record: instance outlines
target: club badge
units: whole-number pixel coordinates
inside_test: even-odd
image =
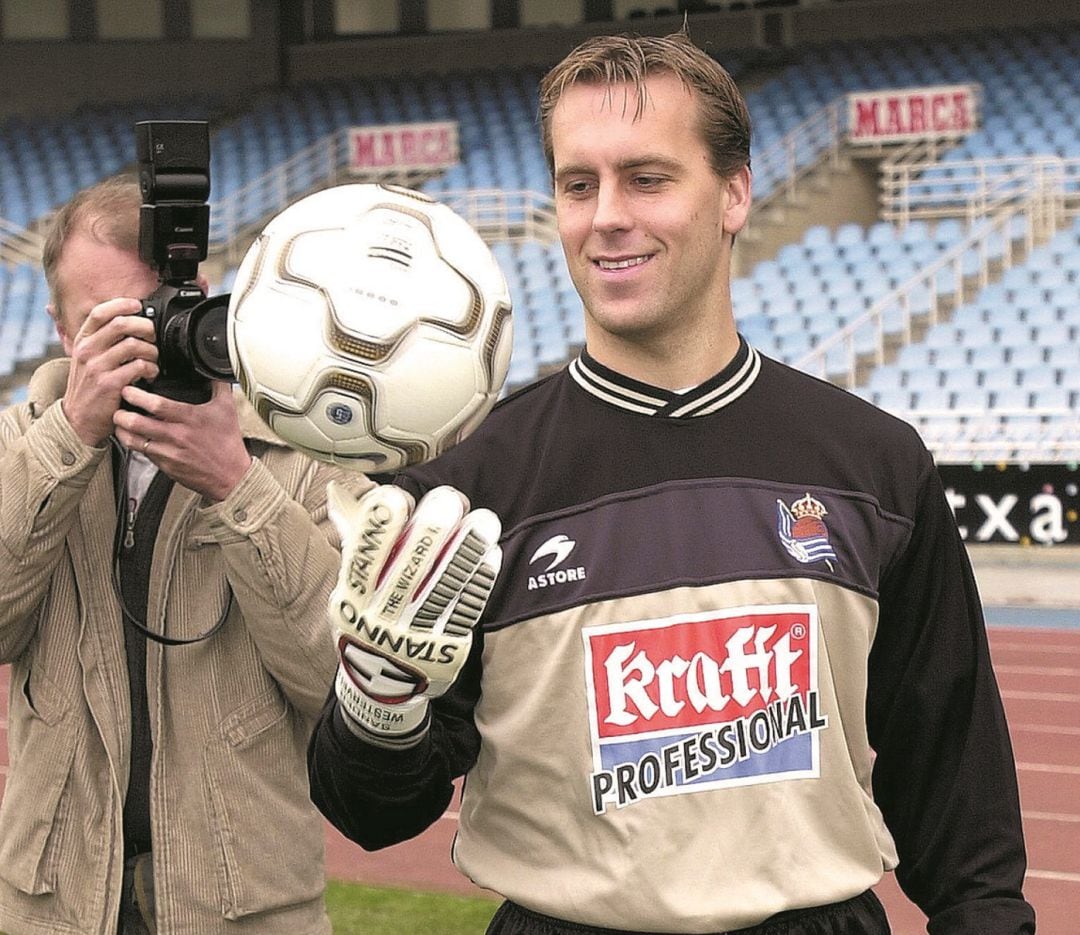
[[[778,535],[786,551],[800,563],[809,564],[824,561],[830,571],[835,570],[832,563],[837,557],[829,539],[829,533],[824,518],[828,513],[821,502],[807,493],[804,497],[795,501],[790,508],[781,500],[777,499]]]

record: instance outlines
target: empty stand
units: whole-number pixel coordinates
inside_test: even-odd
[[[930,223],[816,226],[731,284],[734,307],[741,332],[766,353],[794,363],[907,284],[903,299],[883,311],[877,335],[857,339],[852,352],[866,356],[883,337],[897,349],[893,360],[868,373],[857,392],[916,423],[930,443],[982,445],[988,454],[1033,450],[1047,438],[1079,437],[1080,370],[1080,229],[1073,223],[972,295],[958,295],[944,319],[935,324],[940,295],[949,295],[978,270],[1009,257],[1016,231],[1004,229],[926,284],[911,284],[941,256],[964,241],[971,228],[957,217]],[[421,185],[436,198],[471,189],[551,193],[536,118],[538,70],[497,69],[452,75],[325,83],[265,94],[245,113],[214,124],[212,172],[215,234],[259,226],[286,201],[332,181],[343,181],[339,166],[313,157],[349,126],[450,119],[458,122],[462,162]],[[796,141],[795,165],[809,166],[822,155],[811,139],[793,131],[849,90],[976,82],[982,86],[982,126],[911,183],[963,195],[970,190],[967,161],[1041,154],[1067,160],[1080,159],[1080,29],[1065,27],[1005,31],[982,30],[924,39],[828,43],[801,50],[797,61],[747,96],[754,122],[755,195],[765,198],[784,178],[763,156],[785,139]],[[0,127],[0,152],[7,168],[0,176],[0,216],[29,227],[80,187],[130,163],[131,123],[149,116],[198,116],[199,112],[120,107],[88,110],[61,121],[11,121]],[[520,240],[493,245],[515,299],[515,343],[509,385],[519,385],[565,360],[583,342],[581,307],[557,245]],[[53,350],[39,275],[29,267],[6,270],[0,281],[0,377]],[[849,352],[840,347],[829,352],[830,373]],[[925,333],[912,332],[912,319],[925,322]]]

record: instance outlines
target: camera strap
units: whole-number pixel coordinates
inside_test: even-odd
[[[132,609],[131,604],[143,608],[144,618],[148,604],[149,576],[154,547],[163,510],[174,482],[161,472],[154,477],[141,500],[138,516],[129,500],[127,488],[130,454],[113,438],[116,471],[117,531],[114,544],[113,585],[125,621],[146,638],[165,646],[186,645],[202,641],[213,635],[224,623],[232,606],[233,594],[230,587],[224,610],[212,627],[202,634],[188,638],[173,637],[152,630]]]

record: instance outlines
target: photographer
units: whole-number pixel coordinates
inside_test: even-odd
[[[12,664],[8,735],[10,767],[0,811],[0,929],[10,935],[83,931],[225,933],[330,933],[324,906],[323,825],[308,796],[303,750],[335,670],[337,657],[323,617],[339,558],[326,516],[326,480],[368,484],[284,447],[228,384],[215,381],[209,402],[194,406],[134,386],[159,375],[154,326],[139,310],[159,277],[139,256],[140,187],[133,180],[113,179],[86,189],[60,210],[47,239],[43,263],[51,294],[50,311],[67,358],[45,363],[32,377],[27,400],[0,415],[0,662]]]

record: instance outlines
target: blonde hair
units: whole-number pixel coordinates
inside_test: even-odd
[[[751,122],[746,102],[730,74],[716,61],[693,43],[685,30],[662,37],[628,35],[600,36],[585,40],[543,77],[539,90],[539,106],[544,150],[549,170],[555,171],[550,118],[564,91],[574,84],[617,85],[630,84],[637,90],[637,106],[634,119],[640,118],[647,101],[646,79],[652,74],[665,73],[676,75],[697,99],[699,128],[710,155],[711,168],[724,179],[750,163]]]
[[[58,266],[67,240],[76,232],[84,232],[97,241],[138,254],[139,214],[142,198],[138,181],[133,176],[117,176],[102,181],[80,191],[58,210],[52,221],[43,247],[42,264],[50,295],[50,299],[58,315],[61,303],[58,275]]]

